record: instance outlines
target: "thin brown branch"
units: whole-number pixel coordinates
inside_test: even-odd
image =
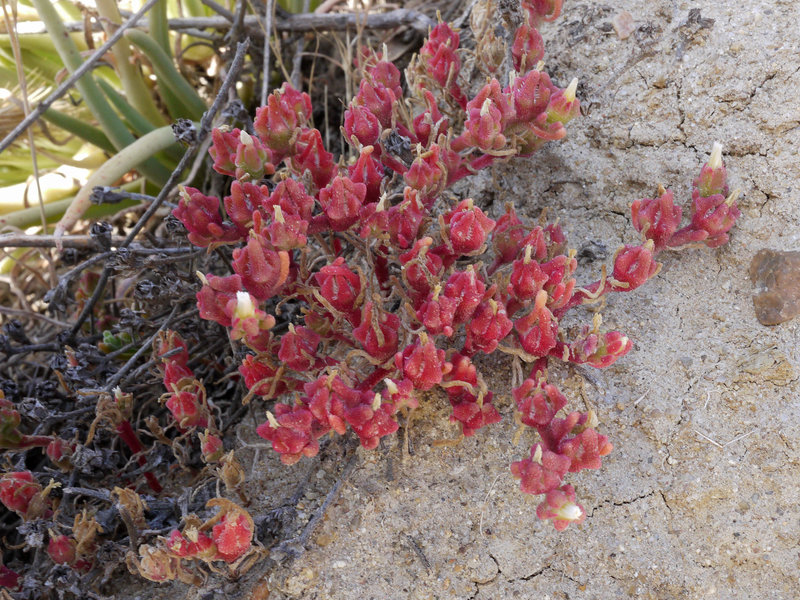
[[[423,33],[436,25],[436,21],[421,12],[410,9],[396,9],[388,12],[365,15],[361,13],[297,14],[273,20],[272,30],[283,32],[303,32],[355,30],[360,27],[368,29],[388,29],[405,25]],[[177,18],[169,19],[168,24],[170,29],[183,31],[189,29],[205,29],[228,30],[233,25],[226,15],[222,16]],[[259,38],[264,38],[265,23],[262,18],[256,15],[246,15],[243,24],[251,36]],[[20,23],[19,35],[47,33],[41,22]],[[68,31],[84,31],[84,22],[70,22],[65,24]],[[148,19],[139,19],[137,28],[148,29]],[[123,27],[131,27],[127,22]]]
[[[37,312],[6,307],[4,306],[0,306],[0,314],[26,318],[35,318],[63,328],[70,327],[67,323],[52,318]]]
[[[153,341],[159,333],[163,331],[170,325],[176,314],[178,307],[176,304],[171,312],[163,322],[157,331],[155,332],[143,342],[139,348],[117,372],[111,377],[104,390],[105,392],[110,393],[119,383],[123,378],[133,367],[143,354],[151,350]]]
[[[400,26],[406,25],[424,33],[437,24],[434,20],[418,11],[407,9],[398,9],[382,13],[372,14],[346,13],[320,14],[312,13],[291,15],[285,18],[274,19],[273,26],[274,31],[299,32],[311,32],[325,30],[333,31],[354,30],[360,27],[371,29],[389,29]],[[187,27],[225,29],[230,28],[230,23],[222,17],[206,17],[208,18],[174,19],[169,20],[170,27],[176,29]],[[263,31],[258,16],[246,16],[245,27],[258,30],[258,35],[263,36]]]
[[[25,247],[36,248],[56,248],[59,241],[63,247],[84,250],[106,251],[104,246],[90,235],[79,235],[63,236],[57,241],[54,235],[31,235],[14,233],[12,234],[0,235],[0,248],[21,248]],[[165,253],[190,252],[192,248],[185,246],[174,246],[150,248],[137,244],[131,244],[128,249],[135,253]],[[111,248],[122,247],[126,238],[114,235],[111,239]]]
[[[294,56],[290,82],[295,89],[300,90],[302,89],[302,75],[301,70],[303,54],[305,49],[305,36],[301,36],[297,43]],[[310,5],[310,0],[304,0],[303,7],[303,12],[308,13]]]
[[[353,472],[358,462],[358,453],[355,447],[351,446],[348,450],[347,462],[333,485],[328,492],[323,502],[315,511],[299,535],[290,539],[285,540],[279,544],[272,550],[273,556],[281,557],[282,555],[291,559],[296,559],[304,553],[309,539],[330,505],[337,497],[342,486]]]
[[[36,248],[53,248],[57,246],[55,236],[51,235],[30,235],[19,233],[14,234],[0,235],[0,248],[21,248],[25,247]],[[100,251],[104,250],[101,244],[91,236],[87,235],[73,235],[60,237],[61,245],[65,248],[71,248],[85,250],[95,250]],[[124,238],[116,236],[112,240],[112,246],[117,246],[121,244]]]
[[[271,49],[269,41],[274,25],[274,4],[273,0],[266,0],[264,29],[260,36],[265,38],[262,69],[262,75],[261,106],[267,105],[267,97],[269,93],[270,81],[270,53]],[[247,18],[244,18],[244,25],[247,29]],[[253,32],[254,36],[258,34]]]

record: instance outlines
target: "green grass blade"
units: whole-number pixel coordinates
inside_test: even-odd
[[[149,30],[152,37],[158,44],[168,57],[172,58],[172,51],[170,45],[167,8],[167,0],[161,0],[153,6],[149,13]]]
[[[114,112],[102,94],[93,77],[89,73],[76,82],[76,86],[104,131],[117,149],[121,149],[134,141],[133,136]],[[82,63],[82,59],[77,48],[68,34],[52,2],[48,0],[32,0],[35,6],[52,37],[55,46],[64,64],[71,73],[78,69]]]
[[[70,133],[77,136],[86,141],[109,153],[115,153],[116,149],[106,135],[99,129],[81,120],[55,110],[51,108],[43,113],[44,118],[48,121]]]
[[[116,70],[120,78],[125,94],[132,106],[154,126],[162,126],[166,124],[165,118],[158,109],[141,72],[138,66],[132,63],[129,43],[125,40],[121,40],[111,49],[115,58]],[[118,6],[117,0],[97,0],[97,6],[99,14],[113,23],[118,24],[122,21]]]
[[[155,128],[147,119],[127,102],[113,87],[113,86],[106,81],[99,79],[98,84],[107,98],[120,114],[127,122],[136,135],[140,136],[150,132]]]
[[[109,84],[103,80],[98,80],[99,85],[110,101],[132,128],[139,136],[144,135],[156,129],[139,113]],[[177,142],[169,146],[165,151],[165,155],[169,158],[170,166],[170,170],[175,167],[182,156],[184,151],[182,147]]]
[[[174,118],[185,117],[196,121],[200,120],[207,107],[205,102],[201,99],[192,86],[178,71],[170,58],[153,38],[144,32],[136,30],[130,30],[124,34],[145,54],[152,64],[158,79],[161,94],[168,106],[170,113]],[[171,92],[172,98],[166,92]]]

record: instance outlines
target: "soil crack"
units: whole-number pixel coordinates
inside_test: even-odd
[[[473,600],[481,591],[482,587],[490,585],[497,581],[500,576],[502,572],[499,562],[494,556],[491,552],[487,552],[487,554],[495,564],[497,570],[495,574],[491,579],[484,581],[473,581],[476,587],[475,592],[467,600]]]
[[[653,496],[656,492],[654,489],[649,492],[641,495],[631,499],[615,501],[611,500],[607,500],[593,508],[591,512],[588,516],[590,519],[594,514],[594,512],[602,507],[609,505],[617,506],[623,506],[633,504],[639,501]]]

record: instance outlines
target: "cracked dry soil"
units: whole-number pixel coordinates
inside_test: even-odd
[[[507,200],[532,219],[545,207],[565,225],[572,246],[583,252],[579,283],[591,282],[619,244],[637,239],[628,219],[630,203],[664,184],[686,203],[691,182],[715,140],[723,143],[732,188],[740,188],[742,216],[727,247],[666,253],[659,277],[633,293],[613,296],[603,310],[605,325],[625,331],[634,341],[634,350],[608,370],[555,369],[554,374],[575,408],[594,407],[615,448],[600,470],[569,477],[589,515],[584,525],[560,533],[534,517],[536,501],[519,492],[508,465],[526,455],[535,438],[528,431],[515,447],[508,361],[483,362],[505,420],[456,445],[436,446],[435,441],[456,437],[444,398],[434,398],[417,414],[411,436],[415,455],[405,457],[397,439],[372,452],[360,452],[359,464],[315,533],[304,556],[253,581],[252,598],[270,588],[269,599],[361,599],[650,598],[791,599],[799,597],[800,460],[800,318],[769,329],[756,322],[747,265],[760,248],[800,250],[800,172],[796,150],[800,145],[800,29],[800,3],[793,0],[756,0],[750,3],[656,0],[616,0],[607,4],[566,0],[562,19],[542,29],[548,46],[547,66],[560,86],[576,75],[581,83],[578,94],[589,113],[570,124],[568,138],[527,159],[500,166],[462,190],[499,213]],[[250,486],[254,514],[270,508],[308,468],[302,463],[288,469],[263,452],[251,463],[256,476]],[[621,10],[631,13],[636,31],[626,40],[619,39],[610,22]],[[300,515],[313,509],[313,494],[299,505]],[[322,468],[313,480],[331,478]]]

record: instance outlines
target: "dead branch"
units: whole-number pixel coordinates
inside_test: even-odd
[[[15,234],[0,235],[0,248],[21,248],[25,247],[36,248],[52,248],[57,246],[56,239],[54,235],[32,235],[13,233]],[[104,251],[105,249],[100,242],[90,235],[73,235],[69,236],[62,236],[59,241],[63,247],[84,250],[89,250]],[[110,239],[112,247],[120,246],[125,239],[119,236],[115,236]],[[186,247],[181,249],[185,251]]]
[[[296,32],[335,31],[354,30],[360,27],[368,29],[389,29],[401,26],[409,26],[422,33],[427,33],[429,29],[436,25],[436,21],[421,12],[410,9],[397,9],[383,13],[372,14],[346,13],[321,14],[315,13],[299,14],[273,19],[272,30],[283,32]],[[175,18],[168,20],[169,28],[178,31],[193,29],[229,30],[233,25],[227,14],[219,16]],[[244,19],[244,25],[249,35],[259,39],[264,38],[264,23],[261,17],[254,15],[247,15]],[[18,35],[26,35],[47,33],[42,22],[25,22],[19,24]],[[85,25],[82,21],[64,23],[68,31],[84,31]],[[148,29],[148,19],[138,19],[138,28]],[[122,27],[126,29],[132,26],[128,20]]]
[[[111,237],[111,252],[107,252],[105,247],[97,240],[89,235],[73,235],[60,238],[63,247],[81,250],[101,252],[100,258],[94,257],[93,263],[104,260],[113,255],[113,250],[120,247],[124,247],[125,238],[118,236]],[[0,236],[0,248],[50,248],[57,247],[57,241],[54,235],[38,235],[10,234]],[[190,247],[180,246],[148,247],[135,243],[126,248],[129,253],[140,255],[156,254],[179,255],[177,259],[194,257],[199,253]],[[169,260],[174,260],[176,256]]]

